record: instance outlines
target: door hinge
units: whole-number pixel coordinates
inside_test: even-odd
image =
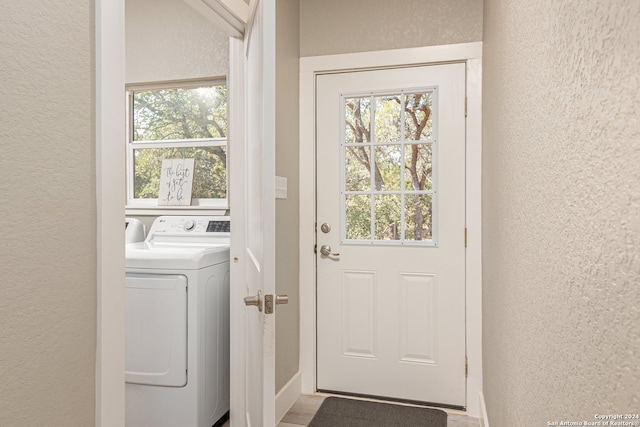
[[[464,247],[467,248],[468,236],[468,231],[466,227],[465,226],[464,233]]]
[[[467,117],[468,107],[468,99],[466,96],[465,98],[464,110],[465,112],[465,117]]]
[[[465,378],[468,378],[468,359],[466,355],[465,358]]]

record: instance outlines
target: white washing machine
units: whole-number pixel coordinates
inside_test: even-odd
[[[201,216],[172,217],[164,216],[155,220],[144,242],[126,245],[126,371],[125,375],[126,427],[209,427],[221,423],[229,416],[229,262],[230,226],[229,217]]]

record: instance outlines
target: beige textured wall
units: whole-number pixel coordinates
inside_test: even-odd
[[[40,1],[27,0],[18,2],[3,2],[0,18],[0,169],[2,176],[0,182],[0,310],[0,426],[92,426],[95,418],[96,282],[96,244],[94,98],[93,2],[86,0],[48,3]]]
[[[548,421],[596,421],[593,414],[638,413],[640,402],[640,127],[638,112],[640,104],[640,3],[636,0],[538,0],[484,0],[484,139],[483,170],[484,266],[483,327],[484,390],[491,427],[546,426]]]
[[[301,56],[311,56],[450,44],[477,41],[482,40],[482,0],[300,0]]]
[[[289,304],[276,308],[276,393],[298,372],[299,366],[299,186],[299,119],[299,0],[277,0],[276,7],[276,174],[288,178],[288,190],[287,199],[276,199],[276,293],[289,295]]]
[[[226,76],[228,72],[229,57],[228,36],[203,17],[182,0],[125,0],[126,48],[126,83],[161,81],[195,78]]]

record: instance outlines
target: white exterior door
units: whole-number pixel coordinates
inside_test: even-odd
[[[249,427],[272,427],[275,423],[275,379],[274,336],[275,322],[274,315],[266,315],[264,308],[264,295],[275,293],[275,91],[275,0],[262,0],[258,2],[252,26],[245,35],[246,59],[246,140],[244,154],[244,177],[245,181],[244,198],[245,244],[243,258],[245,266],[245,295],[253,300],[256,305],[245,306],[245,420],[231,420],[234,425],[245,425]]]
[[[319,390],[360,394],[460,406],[465,406],[465,63],[320,75],[317,80],[317,384]]]

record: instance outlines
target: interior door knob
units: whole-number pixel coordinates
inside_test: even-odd
[[[244,302],[246,306],[256,306],[261,313],[263,309],[262,292],[263,291],[259,290],[256,296],[248,296],[244,297]]]
[[[274,310],[274,299],[275,301],[275,305],[282,304],[288,304],[288,295],[275,295],[275,299],[273,294],[267,294],[264,298],[264,308],[265,314],[273,314]]]

